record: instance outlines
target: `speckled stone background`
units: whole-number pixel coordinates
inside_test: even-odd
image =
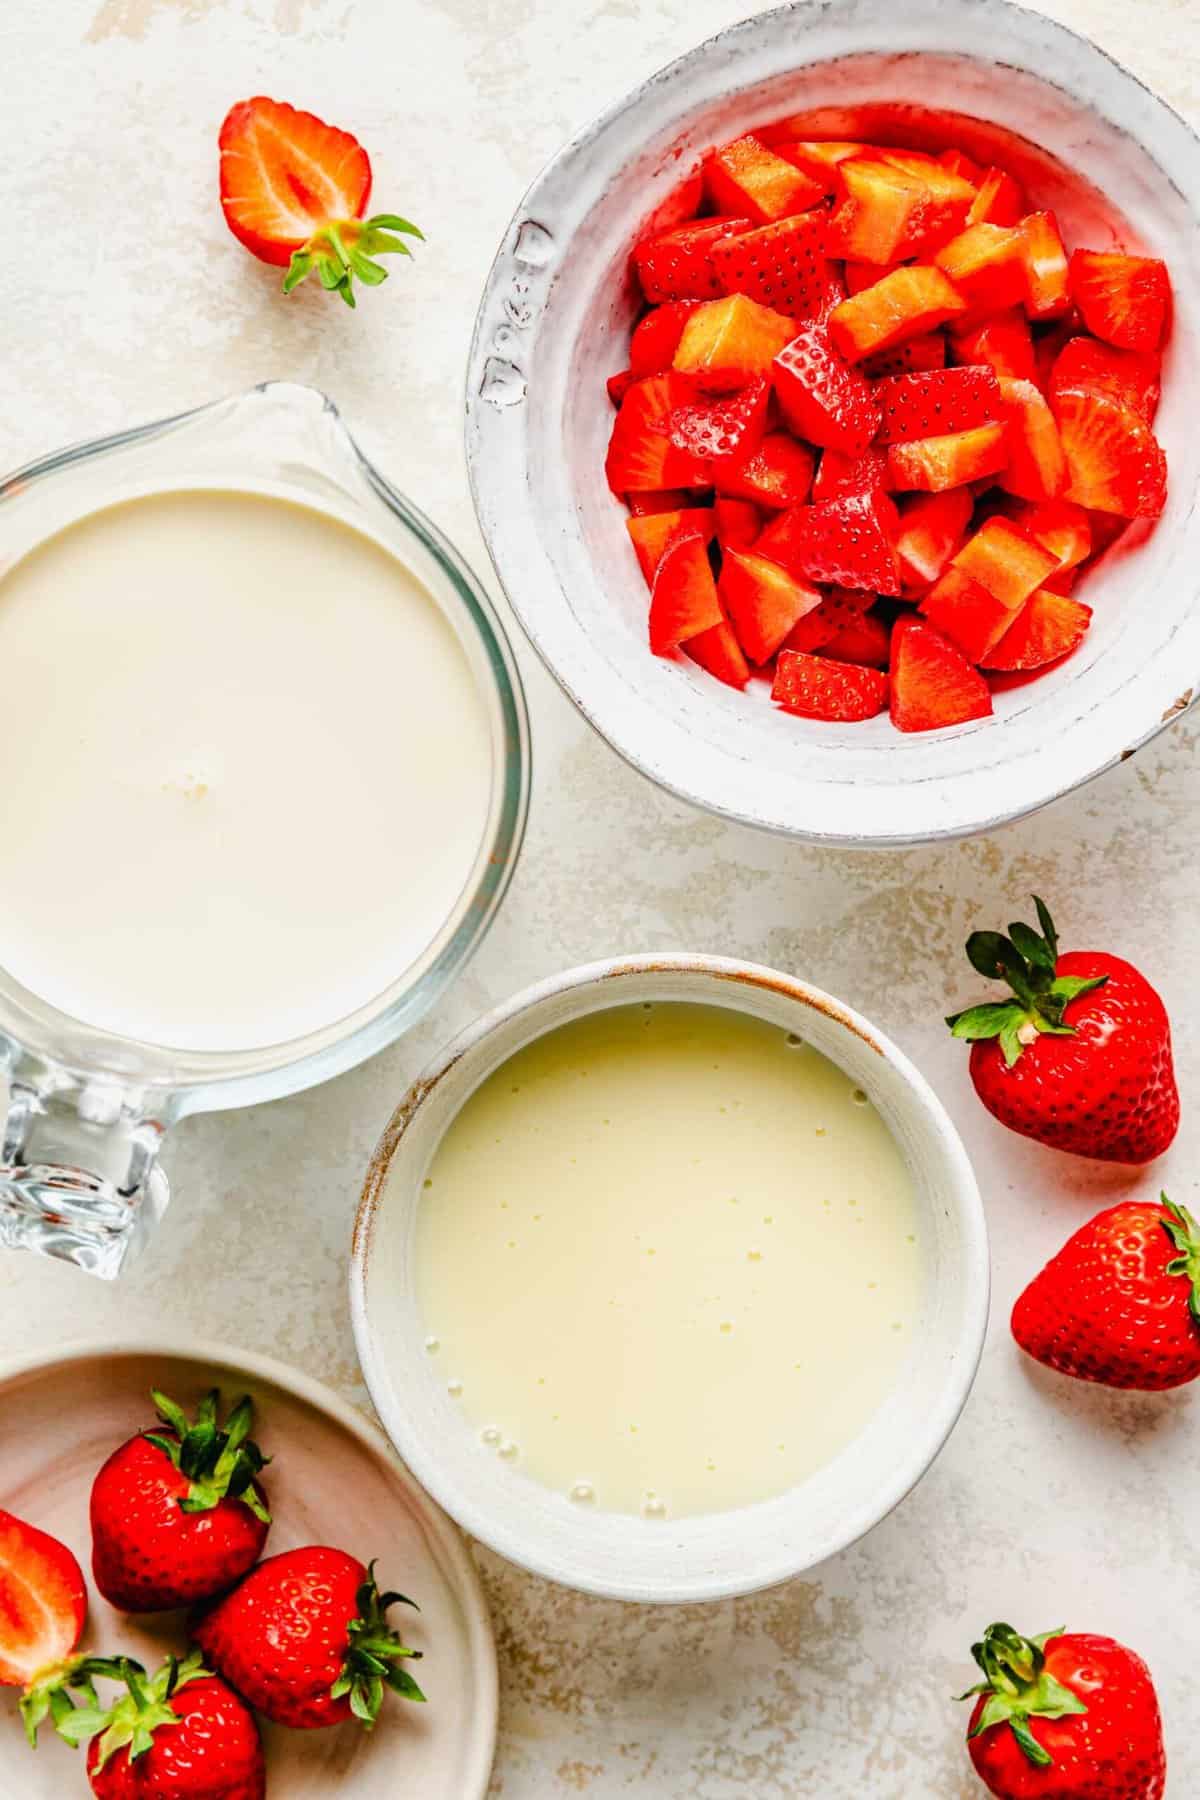
[[[1174,1800],[1190,1800],[1200,1634],[1200,1543],[1194,1529],[1200,1414],[1196,1396],[1117,1397],[1068,1385],[1017,1359],[1005,1315],[1023,1279],[1089,1212],[1127,1192],[1198,1199],[1200,1043],[1191,1005],[1200,968],[1195,939],[1196,728],[1185,719],[1137,759],[1039,817],[986,840],[875,859],[788,847],[692,813],[647,785],[582,726],[523,645],[538,762],[531,825],[517,882],[490,941],[452,997],[411,1039],[326,1088],[255,1111],[187,1122],[168,1153],[176,1200],[152,1251],[118,1291],[16,1255],[0,1257],[0,1354],[146,1327],[214,1334],[289,1358],[365,1404],[347,1316],[345,1272],[351,1220],[363,1167],[379,1129],[412,1073],[447,1034],[517,985],[599,953],[672,946],[748,955],[801,973],[861,1007],[913,1055],[943,1094],[978,1165],[993,1232],[996,1306],[986,1363],[961,1427],[927,1481],[868,1541],[806,1579],[755,1599],[684,1612],[623,1608],[554,1589],[480,1552],[502,1657],[502,1731],[492,1793],[513,1800],[661,1796],[676,1799],[965,1800],[974,1792],[951,1694],[966,1684],[971,1635],[997,1615],[1031,1630],[1065,1623],[1124,1636],[1150,1659],[1164,1700]],[[542,163],[583,121],[665,61],[746,10],[739,0],[0,0],[0,148],[6,227],[0,270],[0,467],[278,375],[328,389],[379,462],[484,569],[460,445],[462,368],[477,295],[510,210]],[[1008,1136],[979,1109],[940,1016],[971,993],[960,946],[971,925],[1009,919],[1033,888],[1054,901],[1070,941],[1119,949],[1159,981],[1174,1012],[1185,1124],[1165,1164],[1140,1176],[1075,1165]],[[378,203],[421,221],[430,243],[354,316],[313,289],[283,303],[274,273],[251,262],[226,233],[216,205],[214,132],[231,100],[264,89],[354,128],[372,150]],[[1200,2],[1185,0],[1056,0],[1044,10],[1092,35],[1191,119],[1200,121]]]

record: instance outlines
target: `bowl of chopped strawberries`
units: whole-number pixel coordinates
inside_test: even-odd
[[[578,707],[624,757],[675,793],[724,815],[814,841],[881,846],[968,835],[1036,809],[1129,754],[1190,703],[1199,670],[1200,440],[1189,419],[1200,296],[1200,146],[1187,125],[1091,43],[1004,0],[838,0],[759,14],[685,55],[579,136],[536,181],[512,222],[483,296],[469,368],[467,445],[477,509],[499,574],[527,634]]]

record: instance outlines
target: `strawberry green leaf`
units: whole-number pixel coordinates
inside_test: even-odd
[[[381,228],[413,236],[424,242],[424,233],[413,223],[398,215],[381,213],[372,215],[366,222],[367,230]]]
[[[331,1698],[349,1697],[352,1714],[368,1729],[375,1724],[387,1686],[413,1702],[426,1699],[416,1682],[401,1666],[405,1659],[420,1659],[421,1653],[406,1646],[388,1624],[386,1614],[392,1604],[415,1605],[396,1592],[379,1593],[371,1564],[367,1580],[360,1586],[356,1598],[358,1615],[348,1626],[348,1649],[338,1676],[330,1690]]]
[[[252,1403],[244,1396],[233,1409],[223,1429],[219,1422],[219,1389],[208,1393],[197,1409],[196,1420],[191,1425],[181,1407],[156,1390],[151,1394],[159,1414],[175,1435],[150,1432],[142,1434],[188,1478],[189,1491],[179,1503],[181,1511],[193,1515],[211,1510],[227,1498],[241,1501],[259,1519],[268,1524],[271,1518],[254,1480],[269,1461],[249,1435],[252,1422]]]
[[[1058,951],[1058,935],[1048,908],[1040,897],[1034,896],[1034,903],[1041,929],[1051,953],[1052,958],[1056,963]]]
[[[1019,953],[1031,967],[1043,969],[1053,975],[1055,967],[1055,957],[1049,943],[1029,926],[1019,921],[1009,924],[1009,933],[1013,944]]]
[[[1166,1274],[1187,1277],[1190,1284],[1188,1300],[1189,1310],[1194,1321],[1200,1325],[1200,1230],[1194,1217],[1186,1208],[1171,1201],[1164,1192],[1160,1197],[1167,1214],[1163,1221],[1163,1228],[1178,1254],[1166,1266]]]
[[[971,1041],[985,1040],[1002,1036],[1005,1030],[1013,1025],[1019,1028],[1026,1020],[1025,1011],[1015,1001],[983,1003],[946,1018],[955,1038]]]
[[[969,1734],[973,1738],[997,1727],[1009,1727],[1026,1758],[1035,1767],[1050,1767],[1054,1760],[1034,1736],[1029,1725],[1030,1718],[1058,1719],[1085,1714],[1088,1708],[1079,1696],[1045,1670],[1045,1646],[1063,1633],[1059,1630],[1026,1640],[1007,1625],[999,1623],[989,1627],[982,1640],[971,1648],[985,1679],[961,1699],[984,1694],[989,1696]]]
[[[396,232],[420,239],[424,236],[414,224],[396,214],[378,214],[365,221],[358,219],[331,220],[324,223],[300,249],[294,252],[283,282],[283,292],[292,293],[313,271],[326,292],[336,293],[348,307],[356,307],[355,278],[368,286],[381,286],[389,272],[373,259],[378,255],[397,254],[411,257],[411,249]]]
[[[956,1036],[973,1039],[998,1038],[1007,1066],[1012,1067],[1038,1034],[1074,1036],[1074,1028],[1064,1020],[1065,1008],[1074,1000],[1105,985],[1108,977],[1057,976],[1058,936],[1044,902],[1034,897],[1042,935],[1020,921],[1010,924],[1008,937],[993,931],[972,932],[965,947],[972,966],[987,978],[1007,981],[1014,999],[995,1004],[993,1009],[980,1005],[950,1016],[947,1021]]]

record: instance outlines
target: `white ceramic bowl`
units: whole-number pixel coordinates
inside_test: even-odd
[[[1041,806],[1130,753],[1191,702],[1200,671],[1200,610],[1193,605],[1200,562],[1200,435],[1194,429],[1200,325],[1200,144],[1185,123],[1098,48],[1041,15],[999,0],[806,0],[737,24],[671,64],[574,139],[536,180],[513,218],[483,294],[469,366],[467,448],[478,514],[501,580],[530,639],[577,706],[623,756],[671,791],[721,814],[811,840],[873,847],[979,832]],[[750,127],[798,117],[811,137],[887,136],[888,126],[862,109],[877,104],[907,107],[891,136],[1001,158],[1025,178],[1038,203],[1056,209],[1070,243],[1146,249],[1169,260],[1177,306],[1158,427],[1171,463],[1171,493],[1164,519],[1134,554],[1116,553],[1086,583],[1096,622],[1079,653],[1040,680],[996,695],[996,718],[933,734],[901,736],[884,717],[848,728],[797,720],[772,709],[762,684],[743,695],[723,687],[685,660],[654,659],[646,644],[647,594],[602,467],[611,417],[603,378],[624,366],[636,300],[626,263],[638,233],[708,146]]]
[[[866,1021],[816,988],[768,969],[716,957],[657,955],[590,964],[530,988],[473,1025],[415,1082],[394,1113],[370,1164],[357,1220],[351,1275],[352,1314],[360,1359],[376,1409],[407,1465],[465,1529],[517,1564],[576,1588],[636,1601],[683,1602],[753,1591],[794,1575],[854,1542],[889,1512],[927,1470],[959,1416],[974,1378],[987,1322],[989,1278],[986,1230],[978,1190],[961,1141],[936,1097],[906,1057]],[[581,1508],[496,1459],[467,1427],[423,1347],[426,1331],[414,1296],[413,1241],[422,1183],[441,1136],[470,1095],[509,1056],[556,1025],[613,1005],[670,1000],[701,1002],[753,1014],[794,1032],[843,1068],[872,1098],[906,1158],[917,1191],[924,1266],[918,1321],[893,1394],[859,1437],[814,1477],[777,1498],[734,1511],[675,1521],[650,1520]]]

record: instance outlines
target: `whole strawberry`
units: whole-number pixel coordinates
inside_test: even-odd
[[[990,1112],[1011,1129],[1055,1148],[1107,1161],[1140,1165],[1164,1153],[1177,1133],[1180,1107],[1173,1066],[1169,1020],[1160,996],[1133,966],[1104,951],[1075,951],[1059,955],[1057,933],[1043,901],[1035,899],[1042,936],[1024,923],[1010,924],[1008,937],[989,931],[972,933],[967,945],[968,958],[982,976],[1008,981],[1011,999],[972,1007],[947,1019],[955,1036],[972,1041],[970,1072],[977,1094]]]
[[[261,1563],[234,1591],[215,1603],[196,1623],[193,1635],[211,1663],[247,1702],[275,1723],[301,1729],[324,1727],[355,1717],[369,1730],[377,1718],[387,1686],[411,1701],[425,1698],[403,1663],[421,1653],[405,1647],[385,1620],[392,1603],[415,1604],[396,1593],[378,1593],[373,1572],[347,1553],[324,1546],[309,1546],[280,1554]]]
[[[985,1677],[969,1694],[977,1697],[968,1730],[969,1753],[977,1773],[998,1800],[1163,1800],[1166,1764],[1158,1703],[1150,1673],[1141,1658],[1109,1637],[1051,1632],[1027,1641],[1005,1624],[994,1624],[971,1650]]]
[[[151,1395],[167,1430],[141,1433],[118,1448],[100,1470],[93,1485],[90,1510],[93,1539],[93,1572],[98,1589],[112,1604],[127,1612],[144,1613],[193,1604],[230,1588],[258,1560],[269,1530],[270,1515],[256,1479],[266,1460],[250,1436],[252,1402],[243,1397],[222,1429],[218,1420],[219,1391],[213,1389],[200,1404],[193,1425],[175,1403],[157,1390]]]
[[[1191,1214],[1162,1195],[1160,1202],[1123,1202],[1105,1210],[1075,1233],[1020,1296],[1012,1313],[1012,1332],[1022,1350],[1060,1373],[1117,1388],[1159,1392],[1192,1381],[1200,1374],[1200,1230]]]

